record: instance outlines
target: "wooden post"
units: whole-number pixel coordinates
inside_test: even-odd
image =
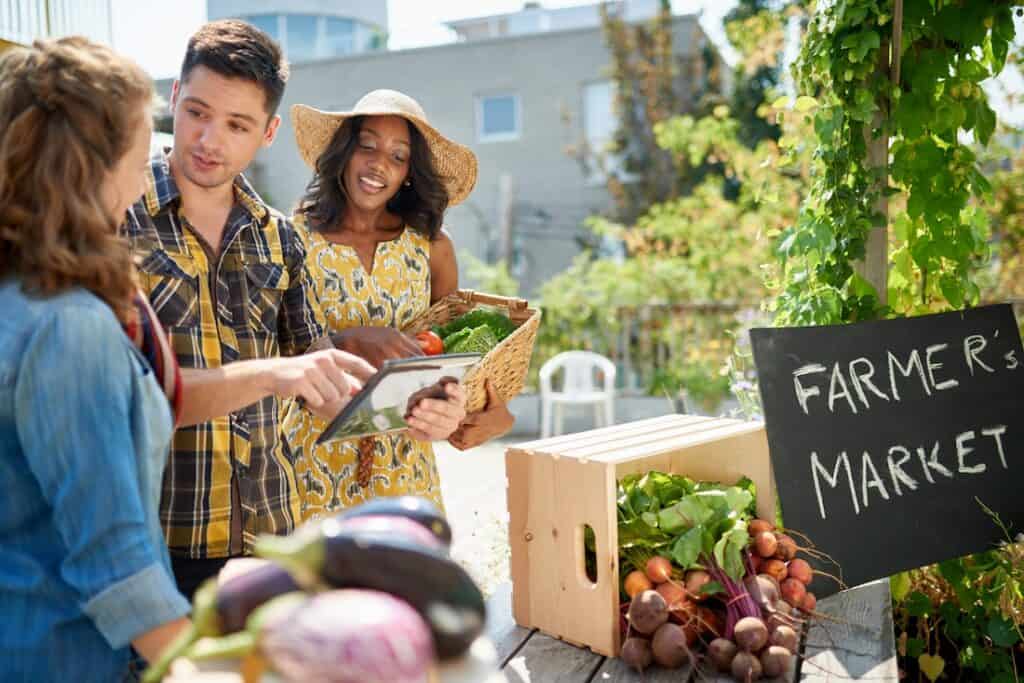
[[[884,190],[888,183],[888,137],[887,124],[888,114],[887,107],[883,105],[866,128],[864,134],[867,151],[867,167],[872,170],[877,170],[878,176],[875,182],[875,188],[879,195],[874,208],[880,216],[879,221],[870,231],[867,240],[864,261],[855,264],[856,271],[874,286],[877,293],[880,307],[887,305],[888,239],[888,228],[887,199]],[[877,72],[886,75],[890,73],[888,42],[884,40],[878,55]],[[878,137],[872,137],[875,130],[879,131]]]
[[[887,305],[888,241],[888,208],[885,190],[888,185],[888,136],[887,123],[891,113],[890,100],[887,96],[880,104],[879,109],[865,133],[868,169],[878,169],[878,177],[875,182],[878,193],[875,209],[881,217],[879,223],[870,231],[866,245],[864,261],[855,265],[856,271],[875,287],[881,307]],[[876,67],[878,74],[887,76],[895,88],[900,86],[900,63],[902,43],[903,0],[895,0],[893,22],[892,41],[882,41]],[[873,137],[873,130],[879,130],[879,137]]]

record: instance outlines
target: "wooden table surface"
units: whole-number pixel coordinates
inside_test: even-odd
[[[819,601],[817,609],[827,617],[815,621],[806,633],[803,657],[798,658],[792,679],[813,683],[861,681],[898,681],[889,582],[885,579],[860,586]],[[488,604],[488,635],[495,644],[508,683],[590,682],[637,682],[656,683],[688,681],[724,683],[733,679],[726,677],[713,677],[682,669],[669,671],[651,667],[643,676],[625,667],[617,658],[606,658],[587,649],[579,648],[539,632],[516,626],[511,613],[511,583],[504,583],[497,589]]]

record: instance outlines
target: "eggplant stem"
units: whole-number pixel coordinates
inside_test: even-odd
[[[199,661],[215,659],[222,659],[241,658],[251,653],[255,646],[256,639],[252,634],[246,631],[242,631],[218,638],[202,638],[196,641],[188,650],[184,656],[193,661]]]

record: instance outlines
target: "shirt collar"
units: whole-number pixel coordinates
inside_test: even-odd
[[[152,216],[156,216],[170,204],[180,199],[180,191],[171,172],[169,161],[170,148],[164,148],[157,151],[151,158],[147,175],[146,190],[144,194],[144,200],[148,213]],[[239,174],[235,179],[233,185],[236,201],[258,222],[263,222],[269,213],[267,205],[243,175]]]

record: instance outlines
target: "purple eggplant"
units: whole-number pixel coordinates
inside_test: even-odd
[[[375,498],[361,504],[338,513],[334,518],[339,520],[350,519],[363,516],[378,516],[403,517],[411,520],[427,528],[446,546],[450,546],[452,539],[451,527],[436,505],[426,499],[414,496]]]
[[[347,529],[338,520],[327,520],[318,527],[319,535],[297,534],[290,537],[263,536],[258,540],[255,549],[257,555],[276,561],[291,570],[301,585],[311,586],[321,581],[338,588],[364,588],[389,593],[411,604],[430,626],[436,652],[442,660],[462,655],[483,630],[486,616],[485,601],[479,589],[468,574],[442,551],[430,548],[393,534]]]

